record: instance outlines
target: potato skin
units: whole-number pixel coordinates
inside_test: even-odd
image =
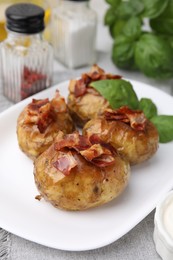
[[[19,146],[24,153],[30,158],[34,160],[36,158],[52,144],[58,132],[61,130],[65,133],[72,133],[75,128],[71,118],[69,114],[66,112],[61,113],[57,114],[57,117],[55,122],[53,122],[49,125],[44,133],[40,133],[36,124],[28,124],[24,123],[25,113],[27,113],[27,108],[25,108],[20,114],[17,121],[17,134],[18,142]]]
[[[68,102],[67,100],[69,110],[72,117],[76,125],[80,127],[83,127],[85,123],[91,119],[96,117],[100,115],[104,112],[105,109],[110,107],[109,102],[95,90],[93,89],[91,93],[86,93],[82,96],[78,97],[75,97],[74,91],[74,87],[77,81],[75,80],[71,80],[69,88]]]
[[[115,163],[113,165],[102,168],[96,166],[87,161],[79,154],[75,151],[72,151],[74,157],[77,161],[78,165],[74,168],[73,168],[68,176],[66,176],[55,168],[52,164],[54,163],[59,156],[60,153],[62,153],[62,157],[67,151],[66,150],[62,151],[54,151],[54,145],[51,145],[48,149],[37,158],[34,163],[34,176],[36,185],[41,195],[54,206],[58,208],[72,211],[77,210],[84,210],[89,208],[98,206],[108,202],[115,198],[123,191],[127,184],[130,176],[130,171],[129,164],[116,155],[115,159]]]
[[[120,121],[110,121],[103,118],[99,118],[91,120],[84,126],[83,130],[83,134],[89,137],[93,134],[97,134],[103,141],[111,144],[118,152],[118,153],[132,165],[138,164],[151,158],[156,152],[158,148],[159,136],[156,128],[148,119],[145,130],[139,131],[132,129],[130,125],[127,124]]]

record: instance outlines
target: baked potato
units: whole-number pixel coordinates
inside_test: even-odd
[[[100,95],[98,91],[91,87],[90,84],[94,81],[109,79],[118,79],[122,77],[118,75],[107,74],[100,68],[96,65],[94,65],[91,69],[91,71],[82,75],[81,79],[77,80],[71,80],[69,84],[68,106],[69,108],[70,113],[74,121],[79,127],[83,127],[85,123],[91,119],[96,117],[100,115],[104,112],[105,109],[110,107],[109,103],[104,97]]]
[[[118,196],[125,188],[128,182],[130,174],[130,170],[129,163],[125,161],[117,155],[114,149],[110,145],[96,143],[91,144],[87,138],[80,136],[78,132],[64,136],[64,134],[59,132],[54,143],[34,161],[34,176],[36,185],[41,195],[38,198],[42,197],[56,207],[62,209],[74,211],[75,210],[83,210],[101,205],[110,201]]]
[[[87,136],[90,139],[99,139],[112,145],[123,158],[129,161],[130,165],[138,164],[152,157],[156,152],[158,147],[159,137],[156,127],[145,117],[142,111],[134,110],[129,109],[128,107],[124,106],[119,109],[115,110],[109,109],[105,110],[104,115],[99,118],[90,120],[83,128],[83,134]]]
[[[59,91],[56,91],[55,97],[50,101],[47,99],[41,100],[37,100],[33,99],[31,103],[25,107],[23,111],[20,114],[17,121],[17,135],[19,146],[26,155],[32,159],[34,159],[37,157],[51,145],[57,134],[61,130],[66,133],[71,133],[75,129],[74,124],[68,111],[64,98],[60,96]]]

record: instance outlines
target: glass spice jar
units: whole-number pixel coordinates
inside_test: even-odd
[[[8,34],[6,40],[1,43],[0,48],[0,75],[2,80],[3,92],[5,96],[13,102],[17,102],[26,98],[50,86],[52,81],[53,63],[53,50],[50,44],[42,39],[42,33],[44,29],[44,9],[38,6],[31,4],[16,4],[7,8],[6,13],[6,25]]]
[[[95,11],[90,9],[88,3],[90,2],[87,0],[60,0],[57,8],[53,9],[52,14],[52,23],[51,21],[52,29],[52,40],[51,40],[54,50],[55,58],[66,66],[72,69],[87,65],[90,65],[96,62],[95,42],[96,40],[96,25],[97,17]]]

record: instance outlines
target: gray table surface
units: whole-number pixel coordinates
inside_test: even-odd
[[[72,252],[57,250],[45,247],[16,236],[0,228],[0,259],[5,260],[44,260],[60,259],[64,260],[71,259],[83,260],[87,259],[112,260],[132,260],[136,259],[141,260],[159,260],[160,258],[156,252],[153,240],[154,220],[154,210],[140,223],[128,233],[118,240],[111,244],[102,248],[89,251],[79,252]],[[162,82],[149,79],[137,72],[130,73],[126,71],[121,71],[115,68],[106,54],[100,52],[98,61],[99,65],[107,69],[107,71],[121,74],[128,78],[142,81],[166,91],[167,93],[171,93],[172,81]],[[87,67],[80,70],[68,71],[61,67],[55,66],[54,83],[60,82],[64,80],[79,76],[82,71],[86,71]],[[2,85],[0,91],[0,113],[12,105],[14,105],[2,95]]]

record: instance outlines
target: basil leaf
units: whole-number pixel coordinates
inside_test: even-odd
[[[143,111],[146,117],[149,119],[157,115],[157,109],[156,105],[152,102],[152,100],[148,98],[141,98],[141,100],[139,102],[139,109]]]
[[[121,34],[125,25],[127,21],[127,20],[120,19],[118,20],[112,25],[111,24],[110,31],[111,35],[114,39]]]
[[[119,18],[126,19],[130,18],[133,14],[134,16],[140,14],[144,9],[144,5],[141,0],[130,0],[128,1],[122,1],[117,8],[117,14]]]
[[[150,119],[153,124],[155,125],[159,133],[159,136],[160,140],[158,140],[162,143],[166,143],[169,142],[173,140],[173,116],[165,115],[159,115]]]
[[[131,17],[126,23],[124,26],[123,30],[122,31],[123,35],[124,35],[129,38],[127,39],[135,40],[139,38],[141,34],[142,31],[141,30],[142,21],[141,20],[139,17]]]
[[[166,8],[162,14],[156,18],[150,20],[150,25],[153,30],[159,33],[167,34],[169,35],[173,35],[173,0],[169,0],[169,2]]]
[[[154,18],[158,16],[164,11],[168,4],[168,1],[170,0],[142,0],[143,4],[144,4],[144,8],[145,8],[143,13],[142,14],[143,17],[152,18]]]
[[[134,57],[135,47],[135,43],[130,41],[124,36],[120,35],[122,36],[117,37],[117,38],[113,46],[112,53],[112,59],[114,63],[115,64],[120,68],[124,69],[128,69],[131,70],[136,68],[135,65]]]
[[[139,69],[146,75],[150,77],[159,78],[164,78],[162,79],[171,78],[173,75],[173,51],[171,47],[169,42],[163,39],[163,38],[152,33],[146,33],[141,36],[139,40],[136,44],[135,51],[135,62]]]
[[[120,0],[106,0],[106,2],[112,6],[116,6],[115,7],[122,1]]]
[[[138,99],[136,94],[134,90],[133,91],[133,87],[130,82],[120,79],[117,79],[113,80],[103,80],[92,82],[90,85],[98,91],[105,99],[109,101],[110,105],[113,109],[118,108],[122,106],[126,105],[133,109],[137,109],[138,107]]]
[[[104,19],[104,24],[110,26],[113,24],[114,24],[115,20],[116,20],[116,16],[114,8],[109,8],[106,13]]]

